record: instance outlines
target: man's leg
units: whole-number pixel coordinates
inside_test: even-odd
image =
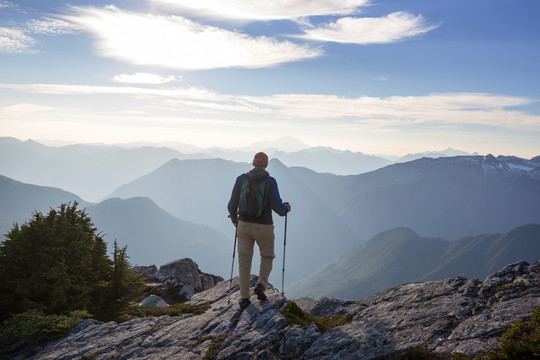
[[[239,271],[240,293],[241,299],[250,299],[250,292],[249,288],[252,258],[253,254],[254,240],[251,234],[252,223],[240,221],[237,228],[237,235]]]
[[[275,238],[274,233],[274,226],[272,225],[254,224],[255,229],[254,232],[254,236],[258,245],[260,254],[260,262],[259,283],[263,285],[263,290],[268,287],[268,279],[272,269],[272,264],[275,257],[274,248],[274,242]]]

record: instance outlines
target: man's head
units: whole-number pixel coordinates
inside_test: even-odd
[[[252,165],[255,167],[260,168],[266,168],[268,165],[268,156],[263,152],[257,152],[259,153],[255,154]]]

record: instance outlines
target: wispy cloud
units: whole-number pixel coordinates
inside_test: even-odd
[[[179,16],[167,16],[135,13],[122,11],[115,7],[109,6],[103,9],[91,8],[74,8],[78,15],[65,17],[66,19],[85,28],[95,36],[98,42],[98,49],[101,55],[117,59],[138,65],[155,65],[177,69],[193,70],[236,67],[259,68],[271,66],[286,62],[295,61],[317,57],[322,53],[320,49],[295,44],[289,41],[281,41],[263,36],[253,37],[240,33],[200,24]]]
[[[116,75],[111,79],[116,82],[134,84],[162,84],[170,82],[179,81],[183,80],[181,76],[170,76],[164,77],[160,75],[156,74],[144,73],[137,73],[133,74],[122,74]]]
[[[31,54],[36,54],[40,52],[34,47],[39,43],[31,34],[52,35],[59,35],[76,33],[82,30],[80,27],[72,23],[58,19],[44,18],[39,20],[35,19],[31,20],[19,27],[0,27],[0,52],[8,53]],[[0,2],[0,9],[3,7],[17,7],[9,3],[5,2],[3,3]]]
[[[369,5],[370,0],[343,0],[339,1],[325,0],[282,0],[278,1],[258,0],[199,0],[195,1],[191,0],[151,0],[155,3],[165,5],[177,9],[190,10],[200,15],[201,13],[215,17],[236,19],[259,20],[298,19],[310,16],[329,15],[342,15],[354,13],[358,13],[363,6]]]
[[[27,103],[20,103],[14,105],[8,106],[0,109],[0,114],[7,116],[18,117],[22,117],[29,114],[40,112],[51,111],[56,110],[56,108],[52,107],[33,104]]]
[[[37,44],[36,40],[31,37],[26,35],[24,31],[17,29],[10,28],[0,27],[0,52],[9,53],[14,53],[31,54],[39,52],[35,49],[34,50],[34,45]]]
[[[83,28],[73,23],[58,19],[48,18],[44,18],[40,19],[34,19],[27,22],[27,31],[38,34],[55,35],[73,34],[81,32]]]
[[[19,5],[14,3],[10,1],[0,1],[0,9],[5,8],[13,8],[17,10],[19,10]]]
[[[337,124],[344,126],[369,126],[383,128],[406,126],[413,124],[432,124],[437,127],[452,124],[484,125],[540,131],[540,116],[526,113],[512,108],[528,105],[535,101],[527,98],[478,93],[457,93],[431,94],[423,96],[362,97],[344,97],[332,95],[282,94],[269,96],[228,95],[210,91],[203,88],[186,87],[168,88],[150,88],[127,86],[115,86],[117,87],[44,84],[0,84],[0,89],[4,88],[35,93],[54,95],[96,95],[101,94],[129,96],[140,99],[139,103],[152,108],[167,116],[179,116],[182,112],[202,114],[220,117],[262,114],[278,119],[288,119],[293,122],[306,120],[315,121],[320,124],[327,122],[333,126]]]
[[[388,126],[424,123],[455,124],[472,124],[502,126],[513,128],[534,128],[540,130],[540,116],[531,115],[518,111],[504,109],[531,104],[533,100],[525,98],[476,93],[451,93],[447,94],[434,94],[422,96],[397,96],[385,98],[363,96],[354,98],[341,97],[330,95],[314,95],[292,94],[276,95],[269,97],[252,98],[252,101],[262,106],[274,107],[279,113],[290,118],[327,119],[333,119],[346,118],[348,123],[377,122],[382,126]]]
[[[305,34],[297,37],[311,40],[331,42],[362,44],[389,43],[399,41],[426,33],[438,27],[438,25],[429,24],[422,15],[415,15],[405,12],[395,12],[384,17],[376,18],[365,17],[359,18],[347,17],[339,19],[335,22],[311,28],[304,28]]]
[[[217,94],[202,88],[192,87],[164,88],[152,88],[129,86],[102,86],[80,85],[54,84],[0,84],[0,88],[17,90],[32,93],[52,95],[97,95],[101,94],[112,95],[125,95],[136,96],[159,97],[179,98],[200,99],[204,100],[210,98],[215,99],[221,95]]]

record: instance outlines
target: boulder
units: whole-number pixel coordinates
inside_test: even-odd
[[[214,286],[219,282],[224,280],[221,277],[201,272],[196,264],[190,257],[170,262],[161,266],[154,277],[158,281],[167,285],[179,287],[181,288],[180,292],[184,294],[187,298],[191,298],[196,293],[209,289]]]
[[[146,281],[150,281],[154,279],[158,271],[157,267],[154,265],[150,265],[152,266],[135,266],[133,269],[136,274],[142,274],[143,276],[143,280]]]

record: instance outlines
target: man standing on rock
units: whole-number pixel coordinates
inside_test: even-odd
[[[280,197],[276,180],[265,170],[268,164],[268,156],[262,152],[258,152],[254,157],[252,164],[254,168],[248,172],[237,177],[228,205],[228,209],[232,222],[237,228],[237,232],[240,291],[240,306],[244,308],[250,304],[250,292],[249,288],[252,259],[255,241],[259,247],[260,257],[260,266],[259,279],[254,291],[260,301],[266,300],[265,290],[268,286],[268,280],[272,267],[272,263],[275,256],[274,251],[274,229],[272,215],[272,210],[281,216],[285,216],[291,209],[289,203],[283,203]]]

